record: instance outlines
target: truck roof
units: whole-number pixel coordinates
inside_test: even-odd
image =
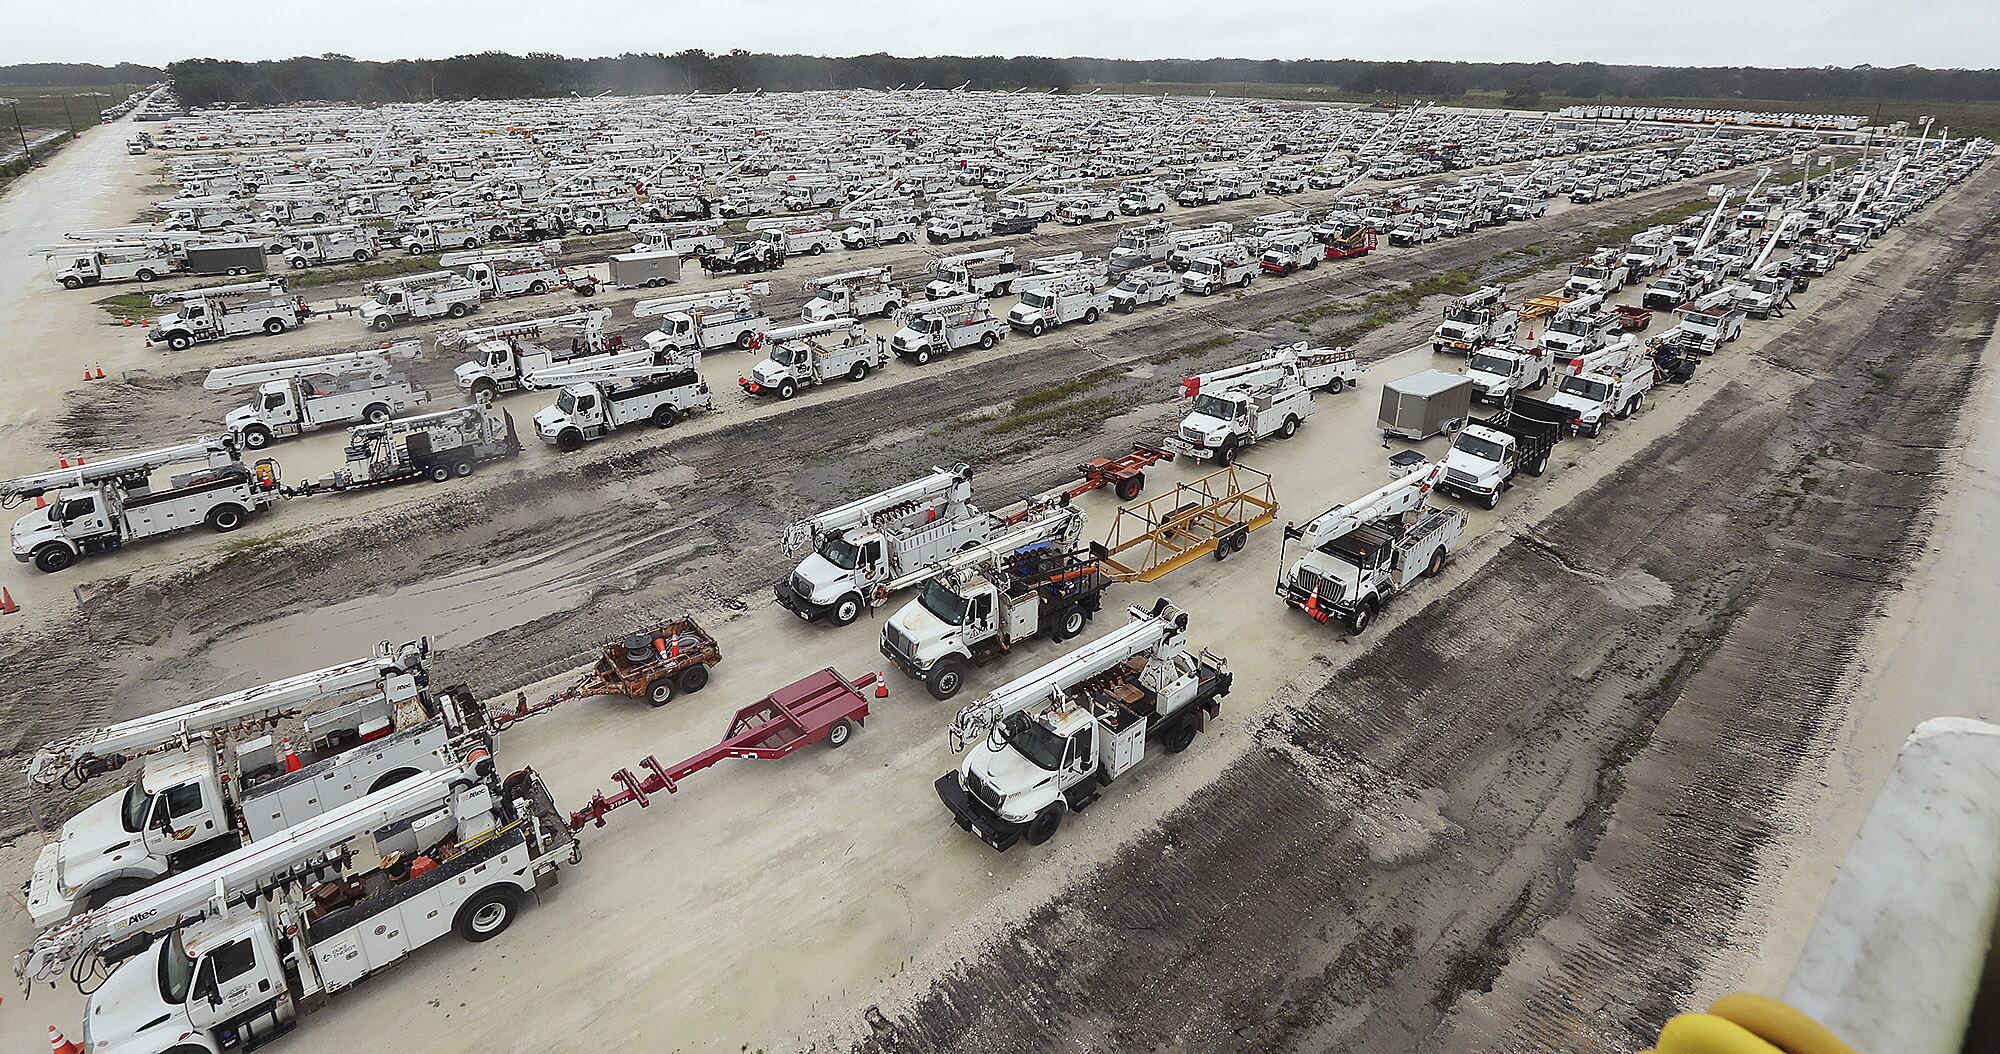
[[[183,784],[206,773],[209,766],[209,759],[204,751],[185,749],[153,756],[146,759],[140,783],[147,794],[155,794],[169,787]]]

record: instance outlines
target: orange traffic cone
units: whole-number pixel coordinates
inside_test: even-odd
[[[303,768],[301,759],[286,737],[281,740],[284,767],[286,772],[296,772]]]
[[[5,587],[0,587],[0,614],[11,614],[19,611],[19,606],[11,597],[10,591]]]
[[[54,1025],[49,1026],[50,1041],[52,1054],[84,1054],[83,1048],[67,1039]]]
[[[63,468],[65,469],[70,467],[67,456],[63,456],[59,458],[59,468]]]
[[[46,500],[43,496],[38,494],[35,499],[35,508],[39,509],[46,508],[47,504]]]
[[[875,698],[879,699],[888,698],[889,691],[885,680],[877,683],[875,690]]]
[[[97,367],[94,375],[94,379],[105,379],[106,375],[101,366]]]
[[[121,324],[125,327],[130,327],[135,323],[128,317],[121,317]]]

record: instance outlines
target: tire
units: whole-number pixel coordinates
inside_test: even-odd
[[[459,478],[463,478],[471,476],[475,469],[473,462],[469,461],[458,461],[452,465],[453,474]]]
[[[369,252],[364,249],[356,249],[353,253],[351,258],[353,263],[360,264],[366,262],[369,258]]]
[[[142,269],[136,272],[135,276],[137,280],[143,283],[153,281],[158,277],[156,273],[150,269]]]
[[[824,253],[825,249],[825,245],[821,243],[815,243],[809,250],[809,255],[818,256]]]
[[[60,281],[64,288],[70,290],[76,290],[81,288],[83,283],[80,279],[74,276],[66,276]]]
[[[1238,287],[1246,290],[1251,283],[1252,276],[1246,273],[1238,281]]]
[[[432,465],[426,472],[433,482],[440,483],[448,482],[452,478],[451,467],[442,463]]]
[[[565,429],[558,437],[556,445],[559,451],[566,452],[573,452],[582,448],[584,444],[584,439],[579,430],[573,429]]]
[[[282,319],[274,318],[266,320],[262,327],[265,333],[272,335],[283,333],[286,327]]]
[[[1446,554],[1444,549],[1441,547],[1433,551],[1433,555],[1426,568],[1425,575],[1429,577],[1437,577],[1442,571],[1446,562]]]
[[[59,544],[45,545],[34,554],[33,561],[37,569],[45,573],[57,573],[70,567],[75,561],[77,555],[65,546]]]
[[[1082,606],[1070,609],[1063,613],[1057,627],[1061,634],[1063,639],[1073,638],[1079,635],[1089,620],[1087,611]]]
[[[997,344],[999,339],[995,333],[989,331],[983,335],[980,341],[980,347],[984,350],[990,350]]]
[[[497,384],[489,379],[483,379],[475,383],[472,392],[473,397],[476,403],[485,404],[491,404],[497,397]]]
[[[294,257],[289,262],[290,267],[295,270],[302,270],[306,268],[308,262],[302,257]]]
[[[1296,435],[1299,425],[1298,419],[1288,416],[1279,429],[1278,435],[1279,439],[1290,439]]]
[[[646,688],[645,697],[649,705],[656,708],[666,705],[673,699],[676,689],[674,682],[671,678],[662,677],[648,684]]]
[[[537,279],[530,284],[527,291],[532,295],[538,295],[547,291],[548,286],[543,280]]]
[[[368,406],[364,412],[364,419],[371,424],[380,424],[390,419],[392,410],[385,404],[377,403]]]
[[[662,405],[657,407],[651,416],[652,423],[659,428],[667,428],[677,423],[679,419],[677,411],[671,405]]]
[[[1040,337],[1045,331],[1045,326],[1042,320],[1038,320],[1031,325],[1029,331],[1031,336]]]
[[[1087,324],[1094,324],[1099,319],[1099,311],[1094,307],[1087,310],[1081,320]]]
[[[217,533],[228,533],[240,528],[247,519],[245,512],[242,508],[232,505],[223,505],[212,509],[205,520],[210,528]]]
[[[246,449],[257,450],[268,446],[272,440],[272,436],[268,429],[261,426],[252,426],[245,429],[242,435],[243,444]]]
[[[892,319],[902,305],[894,300],[886,302],[881,312],[881,317],[885,319]]]
[[[469,306],[462,302],[451,304],[447,311],[448,316],[454,319],[460,319],[465,317],[469,312]]]
[[[826,740],[830,749],[837,749],[842,746],[851,738],[854,726],[848,718],[840,718],[829,727]]]
[[[1236,439],[1232,436],[1224,441],[1223,445],[1218,449],[1217,460],[1218,464],[1225,466],[1233,464],[1235,460],[1238,445]]]
[[[1491,494],[1485,496],[1482,500],[1483,507],[1490,511],[1497,509],[1500,503],[1501,489],[1497,487]]]
[[[1548,455],[1544,454],[1525,468],[1530,476],[1539,478],[1545,473],[1548,461]]]
[[[697,693],[705,687],[709,680],[709,668],[702,664],[698,664],[683,671],[677,679],[677,684],[680,691],[689,694]]]
[[[919,349],[914,357],[915,364],[919,366],[927,365],[931,358],[931,353],[927,346]]]
[[[1350,635],[1358,635],[1365,631],[1372,622],[1379,608],[1378,602],[1372,597],[1363,601],[1361,606],[1347,619]]]
[[[1054,837],[1061,825],[1063,807],[1061,803],[1055,803],[1048,806],[1031,821],[1022,835],[1023,841],[1032,846],[1042,845]]]
[[[1192,744],[1198,733],[1197,722],[1191,715],[1175,721],[1162,737],[1164,745],[1169,753],[1179,753],[1184,751]]]
[[[781,401],[788,401],[797,395],[797,387],[794,381],[788,378],[780,383],[778,390],[778,395]]]
[[[898,235],[896,240],[898,244],[909,244],[912,240],[912,236],[907,232],[903,232]]]
[[[862,600],[859,595],[850,593],[838,599],[828,612],[829,619],[835,626],[845,626],[854,622],[862,612]]]
[[[1336,376],[1329,381],[1322,390],[1330,394],[1338,394],[1344,390],[1346,382],[1343,378]]]
[[[1120,501],[1129,501],[1135,499],[1142,492],[1144,484],[1144,477],[1143,472],[1117,482],[1114,487],[1114,492]]]
[[[756,335],[750,331],[747,330],[740,333],[734,342],[739,349],[748,350]]]
[[[932,697],[940,701],[947,700],[955,696],[963,686],[965,672],[964,663],[956,657],[948,657],[939,661],[925,677],[925,685]]]
[[[371,324],[372,328],[379,332],[386,332],[392,328],[393,324],[392,318],[387,315],[380,315]]]
[[[462,241],[462,248],[466,250],[471,250],[478,247],[478,242],[476,238],[468,237]]]
[[[462,905],[454,922],[454,930],[465,940],[472,943],[480,943],[498,936],[509,927],[518,911],[520,894],[511,887],[497,886],[480,892]]]

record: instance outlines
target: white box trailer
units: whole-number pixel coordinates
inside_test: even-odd
[[[609,258],[610,281],[614,288],[625,289],[662,286],[680,281],[682,254],[669,250],[654,250],[616,254]]]

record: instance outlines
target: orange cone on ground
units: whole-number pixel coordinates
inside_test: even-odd
[[[52,1054],[84,1054],[83,1048],[67,1039],[55,1026],[51,1025],[49,1031]]]
[[[875,698],[880,699],[888,697],[889,691],[886,682],[878,682],[875,689]]]
[[[94,375],[95,379],[105,379],[106,375],[101,366],[96,368]]]
[[[39,509],[46,508],[47,504],[46,500],[43,496],[38,494],[35,499],[35,508]]]
[[[67,456],[63,456],[59,458],[59,468],[69,468],[70,466]]]
[[[5,587],[0,587],[0,614],[11,614],[19,611],[19,606],[11,597],[10,591]]]

